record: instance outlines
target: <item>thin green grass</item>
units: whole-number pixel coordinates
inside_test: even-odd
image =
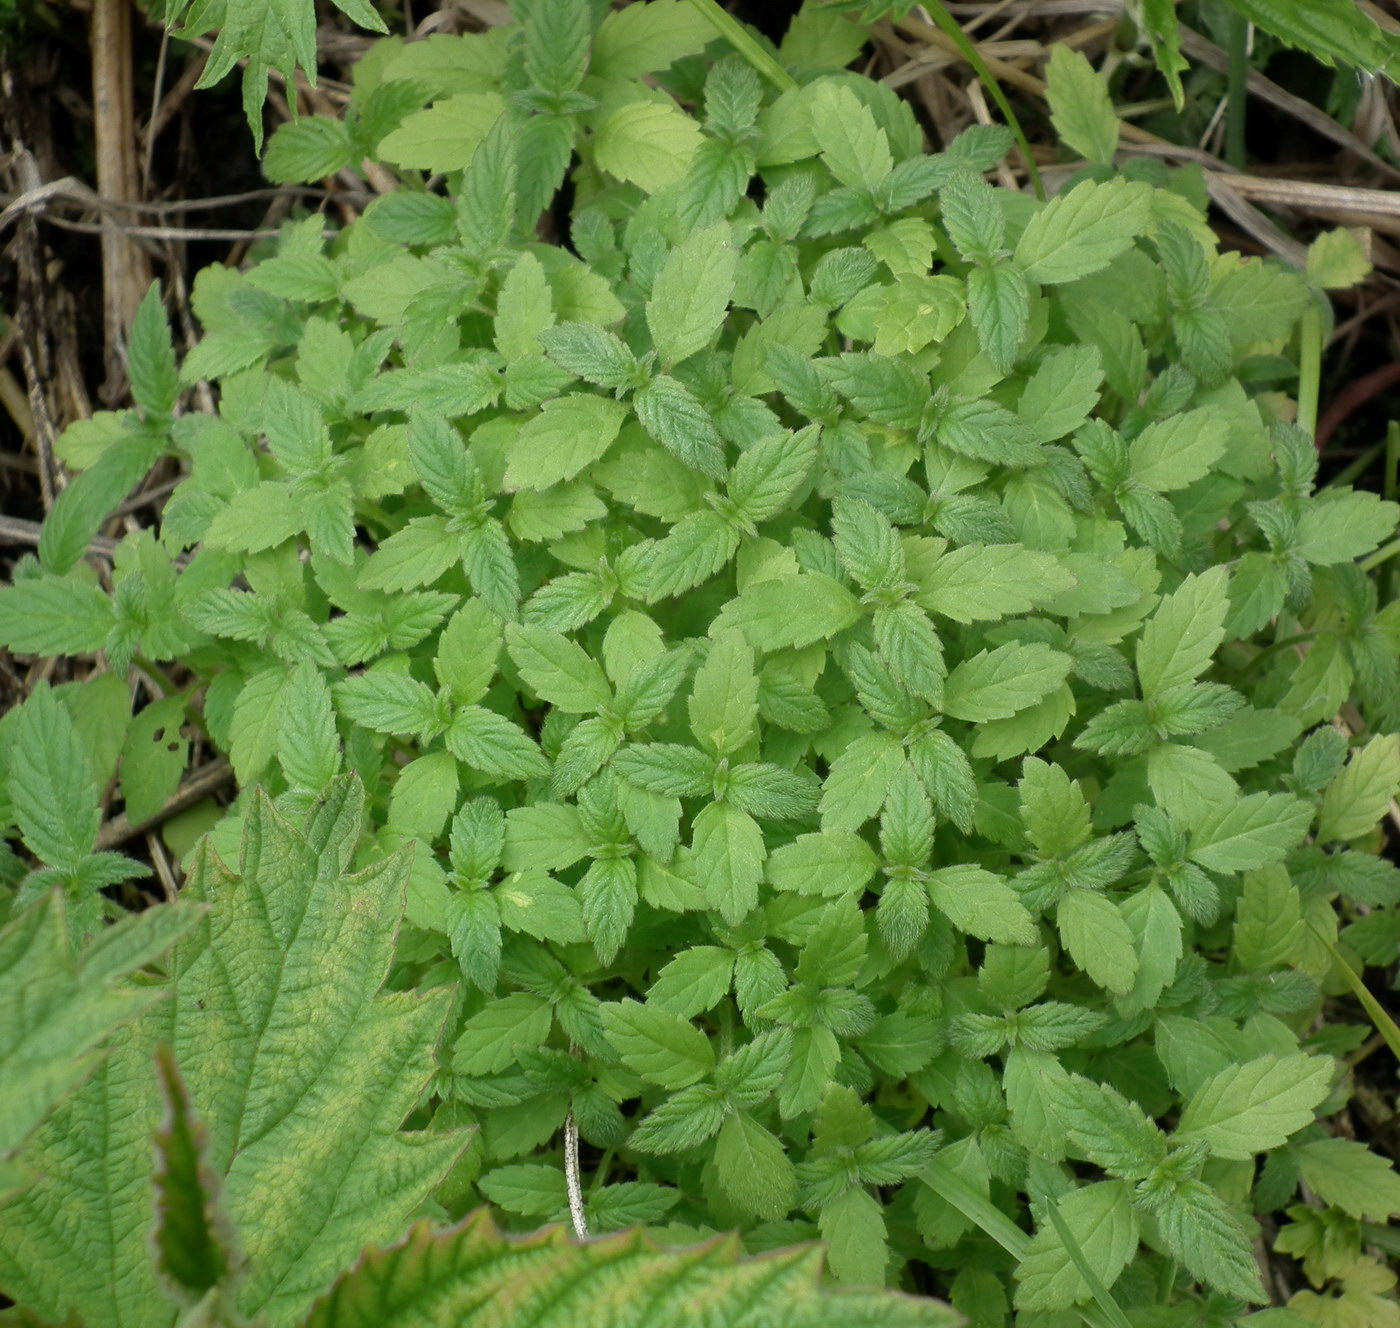
[[[1030,1246],[1030,1237],[987,1198],[976,1191],[939,1155],[925,1169],[921,1176],[937,1193],[1019,1262],[1024,1261]],[[1052,1204],[1049,1208],[1051,1218],[1071,1258],[1089,1283],[1100,1307],[1080,1306],[1076,1310],[1089,1328],[1131,1328],[1131,1324],[1110,1293],[1089,1267],[1082,1250]]]
[[[716,29],[752,67],[781,91],[797,87],[796,81],[746,29],[714,0],[689,0],[693,7],[710,21]]]
[[[1395,1056],[1400,1060],[1400,1029],[1394,1020],[1369,990],[1362,979],[1349,964],[1333,942],[1314,926],[1314,933],[1327,950],[1337,967],[1343,979],[1366,1011],[1377,1031]],[[1400,540],[1391,550],[1400,552]]]
[[[948,37],[967,61],[994,100],[1015,138],[1024,158],[1028,175],[1037,198],[1044,200],[1046,195],[1028,140],[1016,115],[997,80],[988,67],[977,48],[940,0],[929,0],[925,7],[934,22]]]

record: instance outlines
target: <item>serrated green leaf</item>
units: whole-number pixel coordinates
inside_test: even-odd
[[[722,609],[711,631],[738,630],[754,649],[770,652],[786,648],[800,648],[835,635],[858,620],[860,609],[856,598],[838,582],[820,573],[808,573],[755,582]]]
[[[1243,796],[1235,802],[1209,811],[1196,825],[1191,839],[1190,856],[1209,870],[1226,872],[1250,870],[1279,860],[1302,839],[1311,818],[1310,808],[1289,794],[1269,794],[1260,792]]]
[[[1182,1140],[1199,1140],[1221,1157],[1241,1160],[1282,1145],[1288,1137],[1313,1121],[1313,1112],[1330,1091],[1334,1068],[1326,1057],[1291,1056],[1265,1056],[1230,1068],[1211,1077],[1189,1098],[1178,1124],[1175,1137]]]
[[[970,935],[1000,944],[1027,945],[1035,943],[1036,931],[1032,918],[1011,889],[1000,877],[982,868],[970,865],[938,868],[928,876],[927,886],[932,903],[960,929]]]
[[[752,816],[726,803],[712,803],[701,810],[695,818],[692,841],[697,882],[707,901],[731,926],[742,922],[758,901],[758,884],[762,881],[766,853],[762,832]]]
[[[164,999],[167,992],[130,985],[124,980],[136,969],[158,957],[199,920],[200,910],[188,905],[170,906],[128,918],[124,923],[101,932],[97,943],[81,958],[73,952],[61,896],[51,892],[13,918],[0,933],[0,972],[6,997],[5,1018],[0,1023],[0,1095],[5,1109],[0,1114],[0,1156],[7,1159],[57,1103],[97,1065],[105,1054],[99,1045],[110,1033]]]
[[[574,393],[544,403],[539,413],[521,428],[509,453],[505,480],[508,487],[541,490],[573,478],[603,456],[616,438],[626,416],[626,410],[617,403],[586,393]]]
[[[682,179],[703,139],[696,123],[670,103],[638,101],[619,107],[599,127],[593,139],[594,157],[601,169],[650,193]]]
[[[1071,958],[1098,985],[1119,995],[1125,995],[1132,990],[1138,967],[1138,957],[1128,925],[1112,902],[1104,896],[1087,890],[1078,889],[1067,892],[1058,905],[1057,922],[1061,938]]]
[[[969,544],[942,554],[923,578],[916,598],[926,609],[961,623],[995,620],[1025,611],[1074,586],[1074,577],[1053,555],[1016,544],[992,545]]]
[[[612,700],[612,691],[600,665],[578,645],[563,635],[538,627],[510,623],[505,631],[507,649],[526,684],[539,696],[557,709],[568,713],[589,714],[608,706]]]
[[[1015,261],[1028,279],[1044,284],[1056,284],[1071,281],[1102,269],[1123,253],[1146,228],[1150,219],[1150,191],[1140,183],[1117,179],[1102,183],[1086,180],[1048,202],[1029,222],[1016,247]]]
[[[1026,645],[1009,643],[989,651],[984,651],[952,669],[945,685],[943,708],[948,715],[974,723],[1005,718],[1036,703],[1064,681],[1071,664],[1069,657],[1040,644]]]
[[[733,290],[738,254],[731,244],[728,225],[718,225],[691,232],[669,255],[657,274],[647,306],[647,321],[659,359],[668,368],[703,349],[722,324]]]
[[[715,1150],[715,1165],[719,1181],[731,1201],[743,1211],[767,1220],[775,1220],[786,1215],[795,1200],[796,1186],[792,1164],[778,1139],[746,1113],[736,1112],[728,1117],[720,1131]]]
[[[1075,1189],[1055,1201],[1060,1217],[1103,1286],[1111,1288],[1137,1249],[1138,1224],[1129,1200],[1129,1188],[1120,1181],[1105,1181]],[[1095,1293],[1075,1262],[1055,1224],[1048,1222],[1038,1229],[1017,1269],[1017,1304],[1027,1310],[1067,1309],[1090,1300]]]
[[[1203,574],[1188,576],[1173,594],[1164,598],[1143,630],[1136,652],[1137,671],[1145,696],[1150,698],[1195,679],[1204,671],[1224,636],[1224,621],[1228,605],[1226,568],[1216,566]]]
[[[714,1067],[714,1053],[705,1035],[682,1017],[660,1007],[629,1000],[603,1007],[603,1020],[608,1039],[626,1064],[649,1081],[672,1090],[682,1089],[706,1076]]]
[[[20,832],[29,850],[46,865],[70,869],[91,850],[97,835],[101,817],[91,766],[69,714],[46,684],[40,686],[19,709],[13,737],[16,751],[22,755],[9,769],[8,792]]]
[[[1346,766],[1329,785],[1323,797],[1318,816],[1318,838],[1323,841],[1356,839],[1368,833],[1384,815],[1391,801],[1400,790],[1400,737],[1381,734],[1352,754]]]
[[[1047,94],[1053,122],[1060,138],[1089,161],[1111,166],[1118,141],[1119,125],[1106,84],[1082,53],[1063,45],[1055,45],[1047,69]]]

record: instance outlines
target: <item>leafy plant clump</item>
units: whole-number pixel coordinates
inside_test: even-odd
[[[484,1200],[511,1231],[569,1213],[563,1138],[581,1136],[581,1219],[592,1234],[645,1227],[651,1243],[684,1247],[736,1229],[750,1254],[820,1238],[840,1282],[944,1293],[974,1323],[1240,1318],[1267,1301],[1257,1243],[1301,1260],[1293,1313],[1379,1313],[1392,1281],[1378,1224],[1400,1211],[1400,1179],[1381,1155],[1332,1132],[1369,1030],[1336,999],[1400,951],[1400,872],[1381,857],[1380,823],[1400,785],[1400,612],[1379,604],[1368,570],[1392,553],[1400,507],[1345,488],[1318,488],[1311,436],[1292,421],[1298,344],[1318,333],[1318,288],[1355,279],[1358,256],[1345,235],[1317,242],[1306,275],[1220,251],[1204,219],[1205,191],[1193,171],[1150,163],[1115,172],[1116,119],[1074,59],[1051,66],[1056,123],[1092,159],[1048,204],[985,182],[1010,137],[974,128],[931,156],[909,106],[843,68],[863,35],[844,16],[809,8],[774,53],[753,45],[771,85],[686,4],[517,4],[521,22],[480,35],[381,41],[363,58],[347,118],[305,117],[268,144],[273,179],[314,179],[370,158],[398,174],[361,218],[329,236],[316,214],[289,223],[246,271],[204,271],[193,288],[206,335],[179,366],[154,292],[137,321],[129,354],[136,410],[102,414],[68,429],[66,486],[39,546],[0,593],[0,641],[21,654],[100,656],[89,680],[42,688],[0,722],[5,818],[41,869],[9,863],[17,920],[0,936],[0,970],[66,919],[77,961],[50,938],[42,960],[57,998],[92,978],[79,1031],[0,1139],[30,1183],[0,1220],[0,1288],[38,1315],[89,1325],[160,1322],[172,1287],[186,1301],[278,1323],[400,1323],[388,1313],[395,1277],[465,1276],[505,1246],[483,1218],[372,1255],[310,1308],[364,1247],[393,1245],[414,1218],[459,1219]],[[216,813],[172,823],[192,901],[105,929],[106,891],[143,870],[99,843],[98,791],[115,779],[130,824],[159,815],[184,773],[190,727],[228,756],[242,792],[196,849]],[[162,457],[182,459],[159,529],[127,536],[111,557],[110,591],[83,554],[104,517]],[[653,1286],[654,1304],[699,1283],[631,1238],[597,1246],[597,1276]],[[938,1308],[810,1298],[811,1322],[946,1322]],[[811,1263],[786,1252],[736,1278],[772,1276],[806,1306]],[[111,1055],[30,1134],[78,1076],[72,1059],[121,1021]],[[218,385],[218,413],[179,413],[183,388]],[[174,941],[160,980],[110,984]],[[590,1258],[547,1242],[510,1247],[540,1261]]]

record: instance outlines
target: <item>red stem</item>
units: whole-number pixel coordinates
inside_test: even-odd
[[[1400,361],[1395,361],[1354,380],[1333,399],[1318,424],[1315,443],[1319,449],[1323,448],[1340,425],[1369,400],[1400,383]]]

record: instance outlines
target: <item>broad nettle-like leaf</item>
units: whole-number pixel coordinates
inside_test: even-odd
[[[440,1232],[420,1223],[400,1245],[369,1252],[317,1303],[306,1321],[306,1328],[402,1328],[423,1323],[424,1306],[432,1305],[433,1322],[450,1322],[463,1328],[511,1328],[528,1323],[562,1322],[582,1328],[624,1328],[642,1319],[661,1328],[683,1328],[699,1311],[733,1328],[779,1323],[798,1328],[950,1328],[958,1319],[947,1307],[928,1300],[890,1293],[822,1288],[820,1253],[813,1247],[783,1250],[753,1258],[741,1257],[738,1242],[729,1236],[682,1248],[663,1248],[635,1230],[577,1245],[563,1227],[521,1237],[505,1235],[485,1211],[472,1214],[460,1227]]]
[[[433,1070],[433,1050],[446,1013],[446,995],[381,994],[402,907],[408,860],[401,854],[351,870],[364,816],[359,782],[346,776],[332,785],[298,828],[259,793],[248,806],[237,870],[226,867],[207,843],[197,852],[186,893],[208,911],[172,954],[166,999],[130,1027],[122,1043],[37,1132],[22,1159],[42,1177],[9,1206],[0,1239],[0,1284],[25,1304],[57,1320],[75,1312],[87,1326],[172,1323],[176,1314],[161,1292],[149,1253],[154,1208],[151,1139],[162,1119],[155,1060],[157,1047],[169,1047],[208,1135],[208,1165],[220,1179],[225,1209],[239,1232],[249,1271],[236,1290],[236,1308],[274,1324],[294,1324],[321,1290],[369,1243],[393,1238],[461,1152],[465,1141],[456,1133],[400,1131]]]
[[[150,1009],[168,994],[159,987],[135,985],[127,980],[136,970],[156,959],[197,922],[201,910],[185,904],[134,915],[105,930],[80,954],[74,952],[60,894],[52,891],[13,919],[0,933],[0,1163],[6,1162],[47,1114],[110,1051],[109,1035]]]

